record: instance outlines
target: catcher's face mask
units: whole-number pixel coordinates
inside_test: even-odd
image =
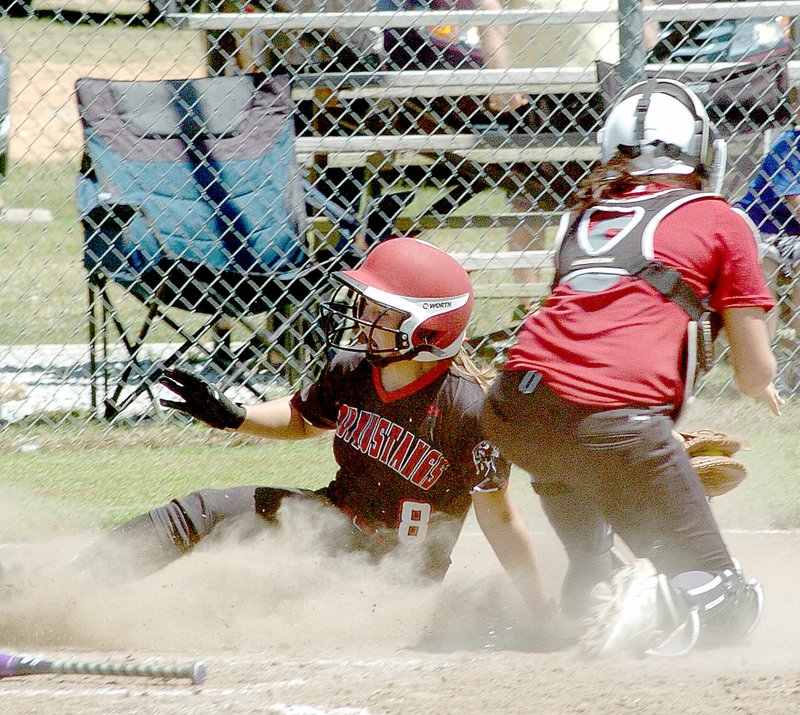
[[[709,190],[719,193],[724,177],[727,152],[725,141],[719,138],[699,97],[687,85],[672,79],[652,79],[635,84],[617,100],[598,136],[603,162],[608,162],[618,151],[629,158],[628,173],[635,175],[653,175],[670,174],[687,175],[697,172]]]

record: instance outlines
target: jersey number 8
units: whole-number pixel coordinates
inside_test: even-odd
[[[422,542],[426,538],[431,512],[431,505],[427,503],[423,503],[412,501],[404,501],[402,505],[401,516],[398,531],[399,542],[407,544]]]

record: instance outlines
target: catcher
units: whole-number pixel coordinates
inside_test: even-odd
[[[691,393],[698,371],[713,364],[712,342],[717,318],[729,342],[734,378],[740,391],[779,415],[783,401],[774,386],[775,362],[768,337],[767,314],[773,304],[761,271],[757,241],[751,226],[716,193],[724,175],[724,142],[717,139],[705,108],[693,90],[674,80],[654,79],[631,86],[611,108],[600,136],[602,160],[582,185],[576,210],[561,222],[553,289],[544,307],[527,317],[502,373],[488,391],[482,415],[483,430],[505,458],[529,472],[535,490],[570,559],[562,590],[562,607],[568,615],[593,619],[582,642],[588,656],[624,651],[665,654],[687,653],[698,643],[706,646],[730,644],[745,639],[760,619],[763,596],[760,584],[744,577],[724,542],[695,469],[704,455],[690,457],[673,434],[675,422]],[[514,534],[506,528],[488,534],[498,554],[513,553]],[[612,548],[612,532],[625,542],[637,560],[621,568]]]

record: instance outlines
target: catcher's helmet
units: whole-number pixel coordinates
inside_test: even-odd
[[[366,353],[374,362],[381,363],[412,359],[425,362],[455,357],[463,343],[473,304],[473,288],[467,272],[452,256],[426,242],[409,238],[394,238],[376,245],[368,252],[362,264],[354,270],[335,272],[332,276],[334,283],[339,285],[331,300],[322,306],[323,328],[328,345],[337,349]],[[390,334],[395,337],[390,347],[372,338],[378,334]],[[380,309],[367,315],[365,311],[367,301]]]
[[[697,172],[715,192],[720,192],[725,169],[727,150],[725,141],[718,138],[704,106],[698,96],[689,88],[678,81],[667,79],[651,79],[636,84],[623,93],[612,108],[605,123],[598,136],[603,162],[607,162],[619,152],[630,158],[627,170],[632,175],[678,174],[687,175]]]

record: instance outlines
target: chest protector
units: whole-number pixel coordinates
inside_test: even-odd
[[[560,228],[553,285],[566,284],[573,290],[583,292],[600,292],[611,288],[623,277],[635,277],[646,281],[662,295],[680,306],[688,315],[686,362],[686,379],[687,395],[691,395],[697,375],[710,369],[713,362],[713,340],[721,322],[719,318],[684,280],[677,269],[669,268],[654,258],[654,236],[661,221],[679,207],[696,200],[712,197],[722,199],[715,194],[682,189],[675,189],[653,195],[614,200],[606,200],[577,215],[568,215]]]

